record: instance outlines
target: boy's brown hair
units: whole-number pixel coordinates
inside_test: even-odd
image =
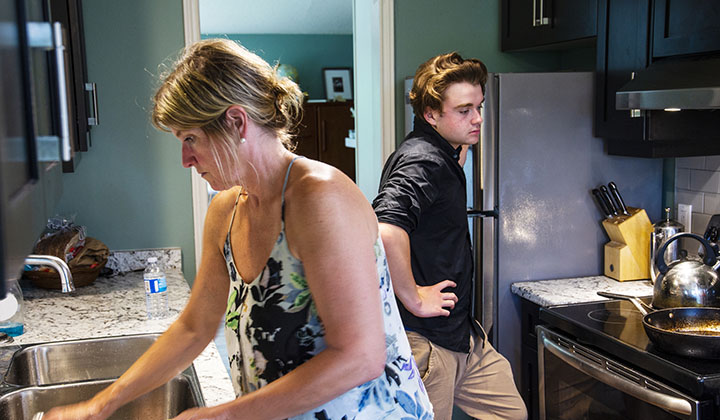
[[[444,94],[448,87],[454,83],[465,82],[475,85],[480,85],[484,88],[487,78],[487,68],[479,59],[464,59],[456,52],[435,56],[419,66],[414,77],[412,88],[409,96],[415,115],[422,118],[425,109],[442,110],[442,102],[444,98]]]

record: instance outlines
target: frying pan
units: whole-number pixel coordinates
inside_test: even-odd
[[[628,300],[635,305],[643,315],[643,327],[650,341],[660,350],[665,352],[688,357],[706,359],[720,359],[720,308],[708,307],[680,307],[655,310],[636,297],[605,292],[598,292],[599,296]]]

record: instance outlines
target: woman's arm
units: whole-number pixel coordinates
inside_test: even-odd
[[[118,380],[88,401],[70,406],[56,408],[45,414],[44,419],[49,420],[74,419],[105,419],[121,406],[162,385],[188,366],[203,350],[214,336],[224,311],[229,285],[228,276],[218,238],[225,236],[221,229],[227,229],[224,222],[229,210],[225,208],[228,201],[234,202],[234,198],[229,192],[220,194],[214,198],[208,210],[203,238],[203,254],[198,274],[188,302],[180,317],[158,339]]]
[[[289,373],[260,389],[207,412],[216,414],[219,418],[264,419],[282,419],[308,411],[329,401],[354,387],[377,377],[384,371],[385,357],[385,338],[378,278],[375,261],[374,244],[377,237],[377,223],[369,202],[351,181],[336,169],[304,158],[295,164],[286,195],[286,232],[291,252],[303,262],[306,276],[319,316],[323,323],[327,348]],[[192,417],[189,412],[187,418],[205,418],[204,416]]]

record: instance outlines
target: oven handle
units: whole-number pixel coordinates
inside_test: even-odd
[[[561,347],[546,337],[542,337],[543,344],[547,350],[564,362],[600,381],[612,387],[648,403],[663,409],[688,416],[692,415],[692,407],[689,401],[659,392],[648,389],[630,381],[621,378],[584,361],[574,354]]]

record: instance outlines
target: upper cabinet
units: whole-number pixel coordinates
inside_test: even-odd
[[[578,42],[592,41],[597,34],[597,0],[502,0],[501,5],[501,47],[502,51],[520,50],[538,47],[563,48]]]
[[[84,71],[84,52],[82,46],[82,26],[79,0],[11,0],[3,3],[0,12],[0,297],[4,297],[3,288],[6,280],[17,278],[23,267],[25,256],[29,254],[45,226],[48,218],[54,214],[62,193],[62,172],[73,169],[78,160],[80,151],[87,150],[88,144],[87,128],[82,123],[92,124],[97,114],[86,115],[91,96],[85,94],[85,78],[75,77]]]
[[[50,0],[45,15],[50,22],[59,22],[62,28],[64,51],[64,69],[67,95],[66,99],[69,123],[68,132],[73,153],[72,158],[68,161],[63,163],[63,172],[73,172],[81,156],[78,152],[88,151],[91,146],[90,129],[99,123],[99,118],[97,104],[97,89],[95,84],[88,81],[87,73],[81,0]]]
[[[694,103],[701,95],[714,93],[706,87],[717,89],[718,76],[707,77],[709,58],[720,53],[720,2],[701,0],[599,0],[596,69],[596,112],[595,135],[606,139],[608,154],[647,157],[672,157],[714,155],[720,154],[720,125],[716,109],[691,105],[680,107],[664,103],[692,97]],[[638,104],[630,104],[629,97],[635,98]],[[618,100],[618,91],[624,92],[622,97]]]
[[[713,0],[655,0],[653,13],[654,15],[652,33],[653,41],[652,54],[653,58],[720,51],[720,2]]]
[[[651,5],[649,0],[626,1],[608,0],[599,0],[596,69],[596,78],[595,135],[604,139],[620,135],[626,139],[642,140],[644,133],[644,118],[638,113],[625,110],[616,110],[616,92],[633,78],[635,73],[645,69],[648,64],[649,30]]]

